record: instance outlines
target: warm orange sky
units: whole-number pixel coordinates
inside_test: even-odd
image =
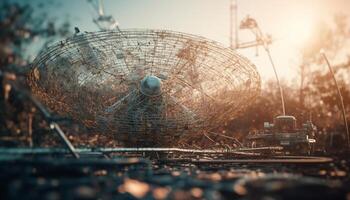
[[[299,50],[303,45],[307,44],[308,38],[313,34],[318,34],[313,32],[314,27],[319,21],[328,20],[335,14],[343,13],[349,15],[350,5],[350,0],[237,0],[238,4],[238,16],[241,21],[248,13],[251,17],[256,18],[263,32],[271,34],[275,40],[271,47],[271,51],[279,73],[281,77],[289,81],[293,81],[297,74],[299,59]],[[228,46],[229,44],[229,10],[230,0],[105,0],[106,14],[112,14],[119,23],[121,28],[144,28],[167,29],[200,35],[220,42]],[[95,14],[90,5],[84,0],[70,1],[72,0],[61,0],[59,1],[52,1],[62,6],[51,6],[48,10],[51,17],[64,18],[68,16],[72,26],[77,26],[83,31],[93,31],[98,29],[92,21]],[[258,57],[255,56],[255,49],[239,50],[239,52],[249,58],[257,67],[263,79],[274,78],[273,72],[264,51],[260,48]],[[241,40],[246,40],[252,36],[250,32],[240,31]],[[44,0],[36,0],[35,2],[46,1]]]
[[[315,34],[317,34],[314,29],[322,21],[328,21],[336,14],[348,14],[348,10],[350,10],[350,1],[344,0],[296,0],[290,1],[266,0],[268,1],[237,0],[241,8],[239,13],[241,17],[248,13],[256,18],[261,27],[264,32],[270,33],[275,40],[271,47],[271,51],[279,73],[283,78],[289,81],[293,81],[298,73],[298,69],[300,50],[304,45],[308,46],[308,40]],[[259,71],[264,79],[269,78],[273,76],[273,72],[269,64],[266,56],[261,49],[259,58],[254,56],[255,52],[251,50],[240,51],[256,63]]]

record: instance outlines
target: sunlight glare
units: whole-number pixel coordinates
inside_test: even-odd
[[[291,46],[300,47],[305,45],[311,37],[313,32],[314,22],[312,16],[306,15],[302,15],[304,16],[300,16],[292,18],[291,18],[289,23],[287,23],[287,27],[288,33],[286,34],[287,38],[286,37],[287,41]]]

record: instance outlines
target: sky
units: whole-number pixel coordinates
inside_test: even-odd
[[[329,20],[336,14],[347,14],[350,9],[350,0],[236,0],[238,7],[238,20],[240,21],[248,15],[256,19],[263,33],[271,34],[273,39],[270,50],[278,72],[281,78],[287,81],[295,81],[298,73],[300,50],[307,42],[312,35],[317,33],[313,32],[314,25],[320,22]],[[138,28],[165,29],[189,33],[203,36],[221,43],[226,46],[229,46],[230,9],[230,0],[104,0],[105,13],[114,17],[118,22],[120,28]],[[76,26],[82,31],[98,31],[98,27],[91,20],[98,15],[87,0],[50,0],[47,12],[51,18],[60,20],[68,19],[73,27]],[[263,80],[274,78],[273,70],[266,54],[262,48],[258,48],[258,57],[255,48],[237,50],[237,52],[251,60],[256,66]],[[252,33],[246,30],[239,30],[239,38],[241,42],[249,41],[254,39]],[[44,0],[32,0],[33,3],[46,1]]]

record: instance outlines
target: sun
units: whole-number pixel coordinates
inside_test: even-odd
[[[290,17],[289,22],[286,23],[286,31],[288,31],[286,34],[286,39],[289,44],[296,47],[300,47],[305,45],[311,38],[313,32],[314,26],[314,21],[311,15],[300,15],[298,16]]]

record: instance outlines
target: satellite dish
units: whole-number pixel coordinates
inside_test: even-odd
[[[34,94],[56,112],[73,117],[89,127],[93,127],[106,134],[115,134],[118,139],[126,141],[134,140],[143,141],[147,135],[151,135],[151,141],[160,136],[171,136],[212,131],[239,115],[248,106],[252,103],[259,93],[260,89],[260,77],[254,65],[245,58],[239,55],[235,51],[210,40],[198,36],[171,31],[157,30],[122,30],[120,31],[107,31],[88,33],[72,37],[51,46],[34,60],[29,78],[30,85]]]

